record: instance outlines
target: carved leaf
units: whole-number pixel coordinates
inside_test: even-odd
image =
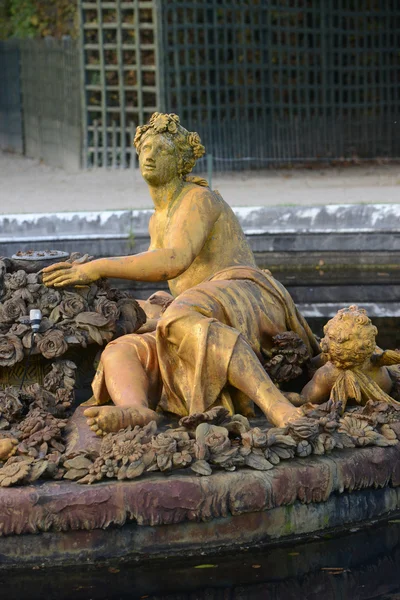
[[[264,453],[265,458],[275,466],[279,464],[280,462],[280,458],[273,448],[267,448]]]
[[[274,465],[261,455],[252,453],[245,457],[245,464],[250,467],[256,470],[266,471],[272,469]]]
[[[144,462],[140,459],[130,464],[126,472],[126,477],[129,479],[133,479],[140,476],[144,472],[145,468]]]
[[[75,318],[76,323],[81,324],[94,325],[92,326],[101,327],[107,325],[108,321],[104,316],[96,312],[80,312]]]
[[[212,469],[208,462],[204,460],[197,460],[197,461],[193,463],[190,465],[190,469],[197,474],[203,476],[208,476],[212,474]]]
[[[103,339],[101,334],[99,330],[95,327],[91,325],[87,325],[87,330],[89,334],[93,341],[99,345],[103,345]]]
[[[69,469],[71,470],[67,470],[67,471],[63,476],[64,479],[73,480],[77,480],[82,478],[88,475],[88,469]]]
[[[54,323],[56,323],[60,320],[61,316],[61,312],[59,306],[56,306],[51,312],[48,319]]]
[[[68,460],[64,462],[64,467],[69,470],[72,469],[76,469],[80,470],[85,469],[89,469],[94,464],[89,459],[83,456],[78,456],[76,457]]]
[[[31,466],[30,472],[29,473],[25,479],[26,483],[32,483],[36,481],[44,474],[47,469],[48,464],[49,464],[47,460],[39,460],[41,461],[34,462]]]

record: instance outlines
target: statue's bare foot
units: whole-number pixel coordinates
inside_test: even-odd
[[[304,413],[301,408],[297,408],[290,404],[287,411],[282,409],[277,413],[273,423],[277,427],[285,427],[291,423],[294,422],[298,419],[304,417]]]
[[[289,433],[294,434],[303,439],[307,439],[314,438],[318,435],[319,431],[319,420],[306,417],[302,417],[295,420],[290,420],[288,424]]]
[[[144,426],[151,421],[160,422],[160,415],[150,409],[144,407],[139,409],[129,407],[104,406],[88,408],[83,412],[87,418],[87,422],[90,427],[97,435],[101,436],[111,432],[116,432],[127,427],[137,425]]]
[[[302,417],[304,413],[301,408],[295,406],[283,395],[281,391],[276,388],[271,380],[260,386],[257,396],[254,400],[255,402],[261,409],[270,423],[279,428],[286,427],[290,422]]]

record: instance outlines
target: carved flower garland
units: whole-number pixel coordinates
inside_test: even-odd
[[[170,133],[176,133],[178,125],[180,121],[178,116],[172,113],[170,114],[166,114],[155,112],[150,119],[149,123],[150,127],[154,129],[158,133],[163,133],[168,131]]]
[[[158,134],[168,133],[173,135],[178,134],[185,143],[187,149],[192,156],[186,158],[186,166],[184,174],[189,173],[192,169],[196,160],[202,157],[205,153],[205,149],[201,142],[200,135],[196,132],[189,132],[181,126],[179,117],[175,113],[167,114],[156,112],[151,116],[149,123],[142,126],[137,127],[136,133],[134,141],[134,146],[139,149],[143,136],[150,130]]]
[[[45,378],[43,387],[36,383],[27,387],[21,394],[18,388],[11,387],[0,391],[0,486],[5,487],[17,484],[29,484],[40,478],[62,478],[65,472],[62,464],[65,448],[63,432],[67,422],[64,417],[71,404],[75,377],[76,365],[67,359],[53,363],[50,373]]]
[[[22,343],[20,338],[16,335],[9,333],[10,334],[0,335],[0,366],[9,367],[22,360],[24,356],[24,351]]]
[[[62,331],[54,329],[48,330],[39,341],[37,345],[39,351],[44,357],[48,359],[52,359],[60,356],[65,353],[68,349],[68,345],[64,338],[64,335]]]
[[[273,469],[282,461],[316,455],[326,454],[335,449],[368,445],[390,446],[398,443],[394,430],[387,424],[379,425],[381,431],[367,422],[372,418],[362,416],[364,408],[337,421],[334,416],[306,418],[300,420],[298,434],[295,428],[267,428],[251,427],[247,419],[240,415],[230,417],[225,408],[220,407],[181,419],[179,428],[158,432],[154,421],[143,427],[129,428],[103,438],[99,452],[94,456],[78,457],[63,463],[66,469],[65,478],[84,484],[89,484],[106,479],[133,479],[155,471],[165,472],[183,468],[190,468],[192,472],[200,476],[211,475],[214,469],[234,470],[245,467],[265,471]],[[310,421],[306,429],[306,420]]]
[[[29,323],[29,311],[33,308],[40,308],[43,317],[39,333],[35,336],[33,354],[41,353],[47,360],[61,357],[70,347],[78,346],[85,347],[89,344],[104,345],[114,337],[127,333],[132,333],[145,322],[146,316],[135,300],[125,292],[110,289],[105,281],[79,290],[55,290],[44,286],[40,281],[40,273],[27,273],[21,269],[12,273],[6,273],[6,263],[0,260],[0,270],[5,273],[2,290],[0,287],[0,367],[10,367],[22,360],[32,344],[32,333]],[[77,260],[74,255],[70,260]],[[86,256],[78,260],[86,260]]]
[[[1,469],[0,470],[0,487],[8,487],[19,482],[25,478],[28,474],[30,470],[30,464],[24,461],[16,462],[9,464]]]
[[[229,416],[226,409],[220,407],[181,419],[179,428],[159,432],[154,421],[143,427],[128,428],[104,437],[98,451],[91,450],[85,454],[66,456],[63,435],[66,421],[48,413],[50,409],[54,411],[57,398],[54,394],[37,386],[35,400],[26,418],[15,428],[0,434],[0,460],[6,461],[0,469],[0,486],[28,484],[39,478],[64,478],[83,484],[89,484],[106,479],[130,480],[155,471],[168,472],[175,469],[190,468],[192,472],[200,476],[211,475],[215,468],[230,471],[245,467],[263,471],[274,469],[282,461],[329,453],[335,449],[369,445],[390,446],[398,443],[396,432],[388,423],[382,423],[382,411],[367,405],[339,419],[332,415],[321,417],[314,415],[300,420],[298,428],[269,428],[251,427],[247,419],[240,415]],[[60,365],[47,379],[47,387],[53,390],[58,385],[71,385],[69,361],[60,361]],[[12,401],[9,408],[14,415],[18,414],[19,406]],[[391,419],[391,413],[386,413],[386,421]],[[380,423],[374,425],[379,414]],[[306,430],[306,420],[310,421]]]

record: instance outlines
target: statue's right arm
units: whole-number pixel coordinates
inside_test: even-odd
[[[43,283],[48,286],[61,287],[87,285],[101,278],[106,277],[155,282],[172,279],[182,273],[188,267],[185,254],[174,248],[160,248],[141,253],[137,255],[98,259],[84,264],[72,263],[58,263],[43,270]]]
[[[156,282],[173,279],[188,269],[203,247],[220,213],[219,205],[215,203],[213,195],[202,189],[198,191],[189,196],[170,221],[168,232],[164,235],[162,247],[155,248],[151,245],[148,251],[135,255],[110,258],[103,258],[82,264],[57,263],[43,270],[43,281],[47,286],[62,287],[80,285],[86,285],[103,277],[109,277],[133,280]]]

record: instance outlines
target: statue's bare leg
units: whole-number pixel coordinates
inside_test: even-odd
[[[104,350],[102,357],[107,389],[115,406],[107,406],[93,407],[86,409],[84,413],[92,430],[99,436],[109,432],[115,432],[127,427],[138,425],[143,426],[153,420],[159,421],[160,417],[157,413],[149,408],[148,403],[149,381],[147,376],[138,356],[134,353],[128,353],[123,345],[111,345]]]
[[[250,346],[242,337],[239,337],[232,354],[228,369],[228,380],[231,385],[244,393],[263,411],[269,422],[279,427],[285,426],[288,422],[301,417],[303,413],[288,400],[285,397],[273,383]]]
[[[159,372],[158,359],[153,358],[152,369],[145,356],[140,357],[138,353],[128,348],[123,342],[109,344],[102,355],[107,390],[115,406],[105,406],[89,408],[85,412],[90,426],[99,436],[106,432],[117,431],[130,425],[144,425],[150,421],[159,419],[159,415],[149,408],[148,398],[149,394],[149,379],[154,371]],[[290,403],[272,382],[253,350],[244,337],[238,336],[234,345],[226,374],[228,383],[245,394],[264,412],[270,422],[277,426],[284,426],[288,421],[301,417],[301,412]],[[184,316],[180,310],[176,320],[173,312],[165,333],[178,349],[187,332],[191,332],[190,339],[196,341],[195,326],[205,318],[195,310],[189,312],[186,305]],[[211,364],[221,359],[220,349],[225,347],[225,328],[216,328],[215,335],[220,335],[221,339],[207,347]],[[195,351],[192,359],[197,360]],[[138,343],[142,336],[138,336]]]
[[[198,394],[204,393],[202,399],[199,395],[196,399],[198,407],[203,399],[204,409],[214,403],[218,394],[227,383],[247,396],[260,408],[271,423],[279,427],[286,425],[290,421],[298,419],[303,413],[288,400],[273,383],[246,338],[247,327],[246,314],[243,313],[243,324],[236,320],[243,330],[233,328],[222,321],[223,317],[229,319],[229,311],[240,310],[240,306],[233,305],[223,288],[219,290],[217,285],[213,288],[204,283],[204,289],[201,285],[180,295],[165,312],[159,322],[157,331],[158,348],[166,353],[167,358],[175,353],[188,363],[191,379],[190,385],[186,386],[187,393],[191,394],[193,389]],[[213,396],[207,396],[207,390],[203,393],[197,374],[208,368],[209,377],[213,377]],[[168,367],[171,372],[175,363],[171,362],[165,370],[168,377]],[[168,386],[172,387],[174,383],[172,376]],[[224,313],[224,302],[228,313],[228,318]],[[220,364],[225,366],[221,369],[213,367]],[[236,335],[239,330],[243,335]],[[191,405],[189,397],[189,411]]]

